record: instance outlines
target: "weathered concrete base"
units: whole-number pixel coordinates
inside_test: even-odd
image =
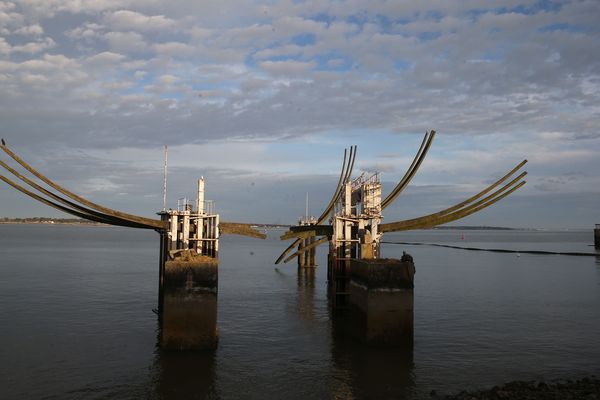
[[[349,297],[351,320],[351,333],[367,344],[373,345],[400,346],[412,348],[414,332],[414,298],[413,293],[414,263],[407,261],[401,261],[393,259],[377,259],[375,260],[351,260],[350,265]]]
[[[163,285],[163,299],[161,319],[160,346],[166,350],[195,350],[215,348],[218,340],[217,327],[217,298],[218,276],[218,263],[217,259],[206,257],[197,257],[192,260],[182,260],[166,261],[165,265]]]

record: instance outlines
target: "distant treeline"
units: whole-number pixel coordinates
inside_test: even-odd
[[[445,230],[517,230],[517,228],[500,227],[486,226],[438,226],[433,228],[434,229]]]
[[[96,224],[96,222],[86,220],[77,218],[57,218],[39,217],[17,218],[12,218],[4,217],[0,219],[0,223],[12,223],[35,224]]]

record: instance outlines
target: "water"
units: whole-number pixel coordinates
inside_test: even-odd
[[[600,372],[600,260],[594,257],[578,257],[477,252],[423,246],[383,245],[384,256],[399,258],[404,249],[414,256],[417,269],[415,280],[415,345],[412,355],[391,349],[369,349],[339,334],[329,315],[326,292],[326,248],[320,248],[315,276],[299,276],[293,263],[276,267],[272,263],[285,247],[274,230],[266,241],[237,237],[222,238],[219,277],[219,346],[215,352],[183,354],[161,352],[157,348],[157,317],[150,311],[156,307],[158,240],[157,233],[112,227],[0,225],[0,399],[44,399],[303,398],[428,398],[431,389],[441,393],[491,386],[515,379],[575,378]],[[591,232],[426,231],[386,235],[386,240],[466,245],[473,247],[593,252]]]

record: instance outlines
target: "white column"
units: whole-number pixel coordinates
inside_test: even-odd
[[[197,205],[196,209],[198,213],[199,214],[203,214],[205,210],[204,209],[204,203],[205,197],[204,193],[205,189],[205,184],[204,179],[202,176],[198,181],[198,186]]]
[[[177,250],[178,228],[178,216],[174,214],[170,215],[170,220],[169,241],[169,250]]]

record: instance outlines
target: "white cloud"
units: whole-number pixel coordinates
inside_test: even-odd
[[[25,26],[20,28],[15,31],[16,34],[27,35],[38,36],[43,34],[44,32],[42,27],[38,24],[33,24],[35,25],[31,25]]]
[[[176,21],[173,20],[162,15],[148,16],[138,12],[127,10],[118,10],[120,11],[110,12],[105,15],[103,20],[106,25],[114,30],[127,31],[138,31],[142,32],[151,31],[163,31],[176,27]]]
[[[46,38],[33,42],[29,42],[22,45],[11,46],[8,52],[11,53],[20,53],[33,54],[38,53],[51,48],[55,47],[56,44],[52,38],[46,37]]]
[[[148,47],[143,35],[135,32],[107,32],[103,37],[108,41],[109,50],[121,53],[138,53],[146,51],[147,47]]]
[[[184,43],[178,42],[169,42],[165,43],[157,43],[153,45],[156,53],[160,55],[179,56],[190,56],[197,52],[196,48],[190,45]]]
[[[260,68],[270,73],[277,75],[294,75],[305,72],[315,67],[315,62],[289,61],[264,61],[259,63]]]
[[[101,66],[113,66],[118,63],[125,59],[124,55],[112,52],[107,51],[88,57],[85,61],[86,65]]]
[[[81,26],[65,32],[66,36],[74,40],[95,38],[100,36],[100,32],[104,29],[104,26],[96,23],[86,23]]]

